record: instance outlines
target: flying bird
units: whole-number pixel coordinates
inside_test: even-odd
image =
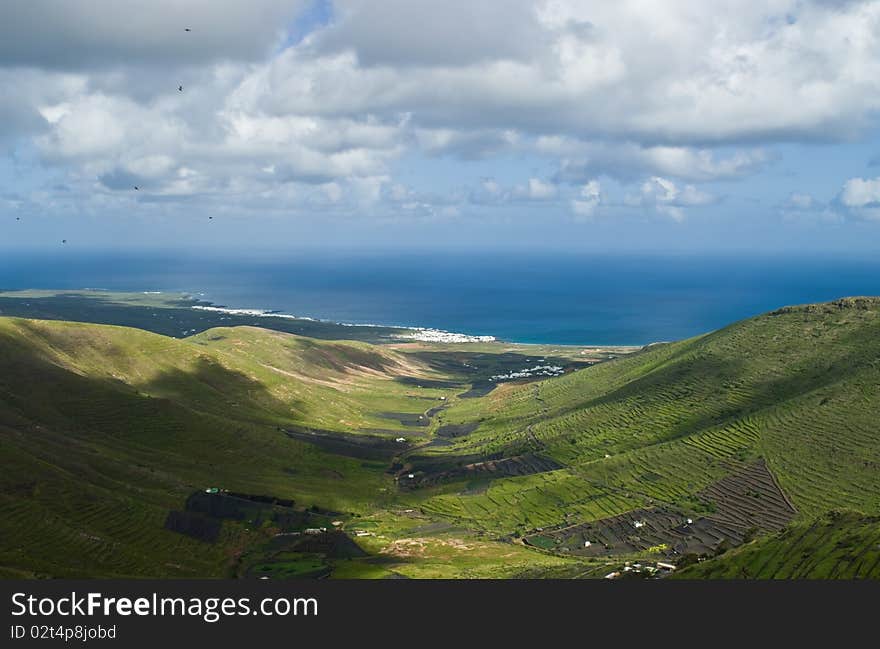
[[[62,242],[64,244],[66,244],[67,240],[65,239],[63,239]]]
[[[139,190],[139,187],[138,186],[134,186],[135,191],[136,190]]]
[[[187,32],[191,32],[191,29],[189,28],[185,28],[186,33]]]
[[[180,84],[178,88],[179,92],[182,92],[183,90],[183,86],[181,85]]]

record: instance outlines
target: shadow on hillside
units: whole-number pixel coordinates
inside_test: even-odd
[[[761,396],[762,405],[768,405],[798,397],[823,387],[828,386],[853,376],[858,369],[872,366],[876,361],[876,356],[866,349],[865,333],[857,331],[838,340],[832,348],[825,349],[817,348],[810,364],[799,364],[799,370],[794,372],[792,367],[787,376],[756,383],[756,389]],[[831,358],[828,353],[830,349],[847,350],[844,354],[835,354]]]
[[[306,404],[301,400],[282,401],[270,393],[264,385],[239,371],[226,367],[209,357],[200,357],[191,369],[172,368],[165,370],[140,389],[155,396],[172,400],[192,409],[231,418],[271,423],[278,418],[288,420],[301,417],[307,413]]]
[[[167,368],[145,384],[132,384],[120,378],[106,375],[107,368],[97,366],[94,371],[105,375],[87,375],[60,365],[46,347],[65,355],[85,357],[83,346],[93,345],[93,358],[112,358],[112,367],[123,373],[134,367],[128,359],[129,354],[121,344],[103,339],[89,339],[87,328],[56,331],[25,321],[18,323],[25,335],[0,338],[0,387],[5,387],[4,394],[18,403],[20,408],[29,411],[38,406],[33,415],[38,421],[54,409],[63,411],[63,417],[86,422],[95,420],[94,410],[105,404],[133,398],[135,403],[163,399],[194,412],[207,413],[227,419],[273,424],[280,418],[289,421],[307,414],[306,404],[300,400],[282,401],[270,393],[265,386],[240,371],[226,367],[204,355],[190,369]],[[133,409],[142,409],[132,404]]]
[[[311,366],[339,373],[343,373],[351,369],[365,368],[383,373],[387,373],[397,365],[393,360],[375,351],[348,344],[338,343],[320,343],[306,339],[300,339],[298,343],[299,347],[297,354]]]

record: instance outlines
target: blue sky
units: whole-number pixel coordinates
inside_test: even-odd
[[[327,247],[721,251],[726,250],[875,252],[880,227],[880,2],[818,0],[617,2],[533,1],[279,0],[80,1],[35,1],[0,5],[0,83],[10,90],[0,98],[0,249],[53,249],[65,238],[71,248],[196,248],[266,250]]]

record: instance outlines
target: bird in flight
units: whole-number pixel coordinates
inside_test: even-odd
[[[186,33],[187,32],[191,32],[191,29],[189,28],[185,28]]]
[[[183,90],[183,86],[181,85],[180,84],[178,88],[179,92],[182,92]]]
[[[63,239],[62,242],[64,244],[66,244],[67,240],[65,239]]]
[[[139,190],[139,187],[138,186],[134,186],[135,191],[136,190]]]

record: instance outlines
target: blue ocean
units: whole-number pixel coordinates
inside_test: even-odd
[[[612,344],[631,345],[686,338],[783,305],[829,300],[846,295],[880,295],[880,258],[866,259],[812,256],[679,256],[615,254],[451,253],[297,253],[251,258],[224,255],[90,252],[5,254],[0,257],[0,288],[100,288],[131,291],[177,291],[202,294],[203,298],[228,307],[265,309],[347,323],[420,326],[470,334],[486,334],[514,342],[566,344]]]

